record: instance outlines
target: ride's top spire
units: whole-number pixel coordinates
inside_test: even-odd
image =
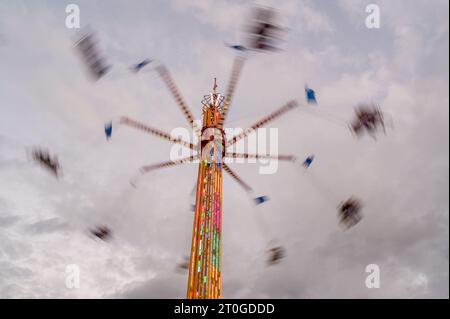
[[[218,102],[219,96],[216,91],[217,86],[218,88],[216,78],[214,78],[213,89],[213,91],[211,93],[211,104],[214,106],[218,106]]]
[[[217,84],[216,79],[215,77],[214,79],[213,92],[216,93]]]

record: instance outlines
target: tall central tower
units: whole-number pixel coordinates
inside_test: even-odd
[[[222,170],[225,145],[224,130],[218,127],[222,116],[222,106],[223,96],[216,93],[216,83],[214,84],[213,92],[203,98],[203,120],[201,134],[201,153],[198,174],[195,215],[194,219],[188,283],[187,298],[194,299],[205,299],[222,298],[222,278],[221,274],[222,262],[221,256],[222,234]]]

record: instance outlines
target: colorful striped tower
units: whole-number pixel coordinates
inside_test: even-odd
[[[225,143],[224,132],[218,126],[222,116],[221,104],[223,97],[215,92],[216,86],[214,82],[214,89],[203,101],[203,121],[201,135],[201,154],[198,174],[195,215],[194,220],[188,284],[187,298],[202,299],[222,298],[222,278],[221,274],[222,262],[221,255],[222,233],[222,162],[224,155]]]

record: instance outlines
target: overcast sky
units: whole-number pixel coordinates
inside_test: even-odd
[[[317,159],[306,173],[299,164],[280,163],[276,174],[260,175],[257,164],[229,164],[259,194],[269,195],[271,201],[255,207],[248,195],[228,175],[223,178],[223,297],[228,298],[449,298],[449,80],[448,1],[285,0],[257,2],[276,6],[281,16],[280,23],[289,28],[279,53],[251,54],[243,71],[225,126],[245,127],[293,98],[303,102],[305,82],[316,90],[319,103],[314,116],[298,108],[269,126],[278,129],[280,153],[295,155],[301,159],[313,153]],[[112,141],[107,142],[103,133],[104,122],[124,114],[165,131],[189,126],[156,73],[130,74],[129,66],[145,58],[156,58],[168,67],[197,119],[201,119],[201,98],[211,90],[213,77],[217,77],[220,91],[224,93],[235,54],[224,42],[241,43],[243,26],[253,2],[249,1],[80,1],[0,1],[0,298],[184,298],[188,273],[176,273],[176,265],[189,253],[193,216],[190,207],[197,171],[195,163],[159,170],[142,178],[136,190],[128,182],[142,165],[168,160],[172,144],[125,127],[114,129]],[[71,2],[80,5],[81,25],[95,31],[103,55],[114,68],[98,82],[91,82],[73,46],[78,31],[65,27],[65,6]],[[376,141],[367,136],[357,141],[340,121],[351,121],[354,106],[362,102],[378,102],[392,125]],[[352,195],[362,200],[364,220],[346,232],[338,224],[336,206]],[[59,181],[27,158],[27,149],[37,145],[48,148],[52,154],[57,154],[64,171]],[[265,250],[272,245],[285,246],[288,255],[279,265],[267,268]],[[380,5],[381,26],[378,30],[365,28],[366,5],[372,2]],[[101,223],[113,228],[113,239],[106,243],[89,238],[87,229]],[[373,290],[365,286],[367,264],[378,264],[381,272],[381,287]],[[80,269],[80,288],[66,288],[66,265],[77,264]]]

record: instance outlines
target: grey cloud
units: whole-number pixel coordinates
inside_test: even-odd
[[[60,220],[60,218],[54,217],[56,218],[52,218],[40,221],[34,223],[29,225],[27,228],[27,230],[34,234],[47,234],[55,232],[59,232],[67,228],[68,225]]]

